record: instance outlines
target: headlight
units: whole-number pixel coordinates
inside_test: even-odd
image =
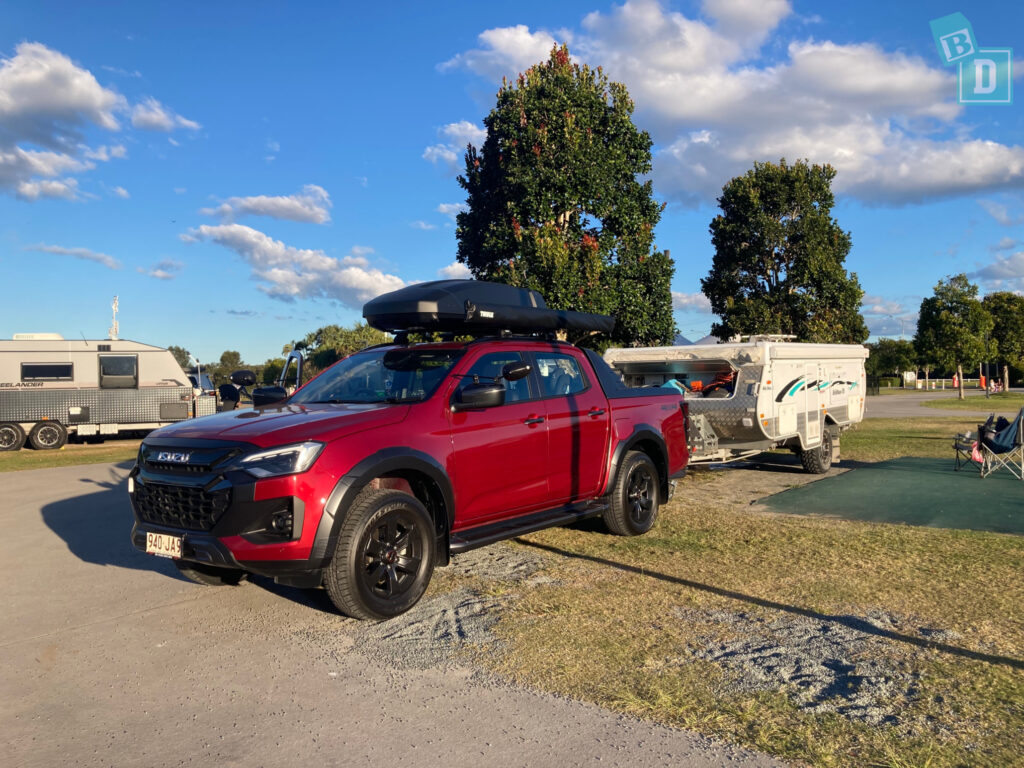
[[[271,449],[241,457],[236,466],[259,478],[273,477],[301,473],[309,469],[319,456],[324,447],[324,443],[310,441]]]

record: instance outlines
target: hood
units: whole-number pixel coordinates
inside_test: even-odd
[[[318,403],[306,405],[284,405],[255,409],[237,410],[184,421],[162,428],[152,433],[153,437],[242,441],[262,447],[269,447],[308,440],[321,440],[326,442],[368,429],[400,422],[405,418],[410,406],[394,404],[339,404]]]

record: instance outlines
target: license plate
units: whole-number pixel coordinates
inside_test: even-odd
[[[152,554],[163,557],[180,558],[182,545],[182,538],[165,534],[151,533],[147,532],[146,537],[146,552]]]

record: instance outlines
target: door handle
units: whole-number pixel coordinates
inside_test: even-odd
[[[605,414],[606,410],[602,408],[596,408],[589,410],[588,415],[592,417],[592,418],[600,416]]]
[[[523,423],[527,425],[531,425],[539,423],[544,423],[545,419],[542,415],[537,417],[532,417],[525,419]]]

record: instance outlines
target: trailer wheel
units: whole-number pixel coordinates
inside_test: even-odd
[[[181,574],[195,583],[205,586],[237,586],[245,574],[243,570],[231,568],[223,568],[176,559],[173,562]]]
[[[16,451],[21,449],[25,443],[26,437],[25,432],[18,423],[0,423],[0,451]]]
[[[38,450],[54,450],[63,447],[67,441],[68,435],[67,431],[58,421],[43,421],[35,424],[29,433],[28,440],[32,447]]]
[[[822,431],[822,438],[818,447],[800,451],[801,463],[806,471],[813,474],[825,474],[832,465],[832,434],[827,428]]]
[[[645,453],[638,451],[630,451],[626,455],[623,463],[619,470],[611,497],[611,505],[602,517],[610,532],[623,536],[633,536],[645,533],[652,528],[658,515],[660,486],[657,469],[653,462]]]

